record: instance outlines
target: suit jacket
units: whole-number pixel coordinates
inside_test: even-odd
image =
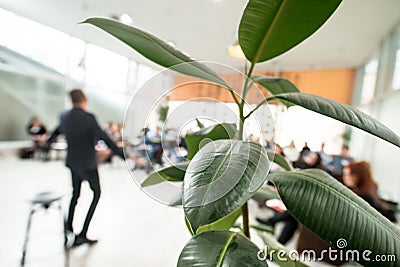
[[[84,170],[97,169],[97,160],[95,146],[98,140],[103,140],[113,152],[123,158],[123,153],[99,126],[94,115],[79,108],[73,108],[65,112],[61,116],[61,121],[59,125],[50,137],[48,142],[51,143],[60,134],[64,134],[68,145],[66,161],[66,166],[71,168]]]

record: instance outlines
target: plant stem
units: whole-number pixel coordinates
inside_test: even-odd
[[[265,99],[261,102],[252,110],[243,118],[246,119],[252,115],[256,110],[269,101],[273,99],[274,99],[273,95],[272,97],[269,97]]]
[[[244,119],[243,114],[241,114],[240,117],[239,121],[239,125],[238,140],[243,140],[244,125],[245,117]],[[239,111],[242,113],[243,113],[243,110]]]
[[[239,106],[240,104],[236,96],[235,95],[234,91],[232,90],[234,89],[231,89],[229,90],[232,97],[237,105]]]
[[[248,206],[247,201],[241,208],[242,213],[243,231],[244,235],[250,239],[250,235],[249,220]],[[243,140],[244,124],[244,123],[246,119],[243,114],[243,105],[238,105],[239,111],[239,129],[238,138],[239,140]],[[244,102],[242,98],[242,103],[244,103]]]
[[[255,65],[256,64],[251,64],[248,75],[246,72],[246,77],[244,83],[242,94],[241,105],[244,106],[246,96],[250,86],[249,85],[250,77],[254,69]]]
[[[246,73],[246,77],[244,82],[240,104],[238,105],[239,111],[239,130],[238,139],[243,141],[244,124],[245,120],[248,118],[244,116],[244,109],[245,99],[250,86],[249,85],[250,78],[249,77],[251,74],[254,68],[255,64],[252,64],[250,68],[249,73]],[[244,235],[250,239],[250,234],[249,217],[248,204],[246,201],[245,203],[241,208],[242,213],[243,231]]]
[[[247,202],[241,207],[243,222],[243,229],[244,235],[250,239],[251,238],[250,235],[249,217],[248,203]]]
[[[243,227],[242,227],[244,235],[250,239],[250,234],[249,219],[248,204],[246,201],[245,204],[241,207],[242,215],[242,221]],[[239,123],[239,129],[238,138],[239,140],[243,140],[244,123],[245,119],[243,115],[243,107],[241,104],[239,107],[240,118]]]

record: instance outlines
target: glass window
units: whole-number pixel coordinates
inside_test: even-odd
[[[365,104],[370,102],[373,99],[375,91],[377,77],[378,65],[379,64],[377,59],[373,59],[366,64],[364,68],[364,75],[363,79],[361,95],[361,99],[360,100],[361,104]]]
[[[395,62],[394,69],[392,84],[392,89],[395,90],[399,90],[400,88],[400,48],[398,48],[396,52]]]
[[[81,84],[86,84],[90,87],[124,93],[134,91],[145,83],[147,80],[155,75],[158,71],[144,65],[140,65],[119,54],[92,44],[88,44],[80,39],[70,36],[67,34],[18,15],[12,12],[0,8],[0,45],[4,46],[12,50],[36,61],[70,77],[73,80]]]
[[[4,45],[13,50],[52,68],[64,74],[67,72],[68,47],[69,35],[26,18],[18,16],[8,11],[1,10],[0,17],[0,22],[1,28],[0,33],[1,39],[6,41]]]
[[[140,64],[138,67],[137,76],[137,80],[136,84],[137,88],[138,89],[143,86],[146,82],[156,74],[159,72],[145,65]]]
[[[128,82],[128,90],[131,91],[135,91],[136,87],[137,79],[137,74],[138,64],[134,61],[130,61],[129,64]]]
[[[127,88],[128,74],[129,66],[129,61],[126,57],[92,44],[88,44],[86,52],[85,68],[86,74],[86,83],[90,86],[107,90],[122,92],[126,92]]]
[[[86,43],[79,39],[74,37],[73,36],[70,40],[69,66],[69,74],[71,78],[72,79],[80,83],[84,83],[85,77],[85,55]]]
[[[16,25],[17,16],[13,13],[0,8],[0,45],[5,46],[9,48],[11,48],[11,44],[15,43],[16,36],[15,32],[15,28],[11,25]]]

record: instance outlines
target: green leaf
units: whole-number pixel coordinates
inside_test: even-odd
[[[293,169],[291,165],[287,160],[286,158],[279,154],[276,154],[272,152],[267,152],[268,158],[273,160],[273,162],[277,164],[286,170],[289,171]]]
[[[202,232],[214,230],[230,230],[235,224],[235,223],[239,217],[242,213],[240,208],[222,218],[210,224],[199,227],[196,233],[197,234],[201,233]]]
[[[270,188],[270,186],[266,187],[265,185],[264,187],[262,187],[256,192],[254,196],[257,197],[262,197],[268,199],[280,199],[280,197],[278,193]]]
[[[325,98],[318,96],[308,94],[290,93],[278,95],[272,97],[295,104],[340,121],[358,128],[400,147],[400,137],[382,123],[370,116],[350,106]]]
[[[190,161],[199,150],[201,146],[205,144],[205,142],[214,140],[225,139],[232,139],[235,135],[237,133],[236,124],[228,123],[224,123],[220,124],[217,124],[209,127],[203,128],[198,131],[191,133],[186,134],[185,139],[188,149],[188,153],[187,157]]]
[[[195,234],[192,229],[190,223],[185,215],[184,218],[185,224],[188,230],[193,237]]]
[[[91,24],[103,30],[129,46],[150,60],[166,68],[169,68],[180,73],[210,81],[232,90],[228,84],[211,69],[205,65],[195,60],[184,53],[176,49],[164,41],[153,35],[144,31],[117,21],[103,18],[90,18],[82,22]]]
[[[265,150],[260,144],[248,141],[228,140],[219,140],[205,144],[195,156],[189,165],[184,178],[184,185],[183,204],[185,213],[194,231],[200,227],[214,222],[224,217],[242,206],[263,184],[266,179],[270,163],[267,158]]]
[[[251,77],[252,81],[261,85],[265,88],[273,95],[281,94],[286,93],[298,93],[300,92],[298,88],[290,81],[284,78],[269,76],[254,75]]]
[[[290,251],[287,250],[285,246],[278,242],[274,237],[270,235],[266,235],[262,232],[261,231],[257,231],[260,237],[266,246],[264,249],[264,257],[267,256],[272,256],[272,261],[279,265],[281,267],[305,267],[309,266],[299,261],[296,261],[291,258],[289,254]],[[279,252],[282,251],[281,254],[280,253],[278,257],[278,252]],[[287,253],[283,254],[283,252],[284,251]],[[270,252],[274,251],[274,253]]]
[[[180,255],[178,262],[177,267],[220,267],[224,266],[235,267],[261,267],[268,266],[267,262],[259,260],[257,257],[259,250],[257,246],[248,239],[239,233],[227,231],[207,231],[193,237],[191,239],[185,246]]]
[[[189,161],[184,161],[186,162],[181,162],[174,165],[173,165],[159,169],[150,174],[141,184],[141,187],[145,187],[155,185],[166,181],[175,182],[183,181],[185,174],[185,172],[189,164]]]
[[[274,183],[277,188],[282,200],[289,211],[297,220],[321,238],[331,244],[335,246],[340,239],[345,239],[347,243],[346,250],[356,250],[361,253],[366,250],[372,251],[371,258],[377,255],[395,255],[396,259],[400,259],[400,230],[366,202],[342,184],[321,170],[313,169],[307,170],[276,173],[269,175],[269,179]],[[372,261],[363,261],[361,256],[359,262],[366,266],[376,266],[376,263]],[[398,266],[398,264],[393,262],[381,262],[382,266]]]
[[[252,78],[253,82],[257,83],[265,88],[273,95],[281,94],[286,93],[298,93],[300,92],[298,88],[292,83],[289,80],[282,78],[267,76],[254,75]],[[293,104],[287,103],[282,103],[288,107],[293,106]]]
[[[205,128],[205,127],[196,117],[196,121],[197,125],[200,129]]]
[[[263,233],[275,234],[274,233],[274,228],[265,226],[257,225],[251,225],[249,226],[258,232]]]
[[[253,64],[273,58],[289,50],[313,34],[327,20],[340,4],[341,0],[272,0],[268,1],[264,0],[250,0],[247,5],[242,16],[239,28],[239,43],[247,59]]]

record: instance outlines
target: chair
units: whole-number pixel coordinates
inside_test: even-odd
[[[28,220],[25,237],[23,247],[21,262],[21,266],[25,266],[27,247],[30,235],[31,225],[32,220],[34,213],[42,209],[47,211],[51,207],[55,207],[59,210],[62,220],[64,239],[65,266],[68,267],[69,265],[69,249],[67,245],[67,233],[65,227],[65,223],[64,225],[65,220],[60,201],[62,199],[62,195],[56,194],[52,192],[43,192],[38,194],[29,201],[31,205]]]

